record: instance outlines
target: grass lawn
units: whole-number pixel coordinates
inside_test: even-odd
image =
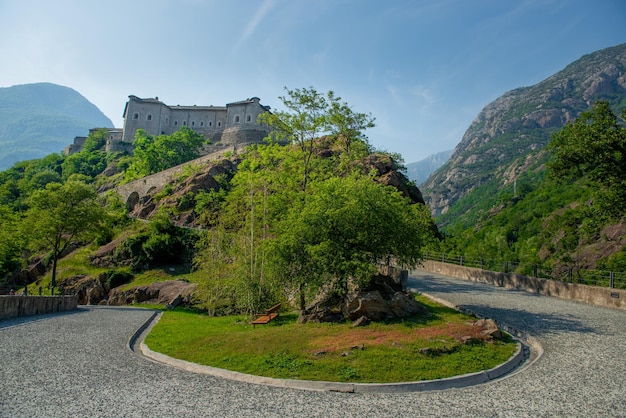
[[[177,358],[200,364],[256,375],[279,378],[344,382],[382,383],[438,379],[488,369],[504,362],[515,352],[515,342],[486,342],[478,339],[480,329],[472,324],[476,319],[439,305],[419,295],[418,300],[427,306],[431,314],[427,317],[418,317],[387,323],[373,323],[368,326],[353,328],[350,323],[340,324],[297,324],[297,314],[283,314],[269,324],[253,328],[246,317],[210,317],[183,311],[166,311],[147,337],[145,342],[152,350]],[[465,336],[475,337],[466,345],[459,340]],[[420,348],[430,348],[430,353],[420,353]]]

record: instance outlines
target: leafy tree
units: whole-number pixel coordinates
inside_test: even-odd
[[[136,134],[134,144],[134,149],[132,161],[126,172],[126,180],[131,180],[149,175],[189,161],[199,156],[199,149],[206,141],[202,135],[195,132],[188,127],[181,127],[179,130],[171,135],[161,135],[154,137],[149,135],[143,130],[139,129]]]
[[[335,98],[333,93],[329,92],[330,107],[329,112],[329,123],[334,135],[341,144],[344,152],[348,154],[352,151],[352,146],[356,141],[368,145],[368,140],[364,133],[366,129],[374,127],[375,118],[368,114],[362,113],[355,113],[346,102],[340,102],[341,98]]]
[[[374,119],[369,115],[354,112],[347,103],[341,102],[341,98],[329,91],[325,96],[317,92],[314,87],[306,88],[290,90],[286,88],[287,95],[279,97],[288,110],[271,113],[264,113],[259,116],[259,123],[264,123],[273,128],[271,138],[297,145],[301,152],[302,170],[301,188],[305,197],[313,166],[315,153],[323,136],[330,135],[341,142],[344,152],[349,153],[354,142],[368,143],[363,131],[374,126]]]
[[[582,113],[573,123],[569,123],[559,131],[555,133],[547,148],[553,154],[554,158],[549,164],[551,175],[558,179],[569,179],[587,176],[590,180],[599,204],[600,211],[607,214],[612,218],[618,218],[623,216],[626,205],[626,128],[619,123],[617,117],[611,110],[608,101],[600,101],[595,103],[592,109]],[[626,118],[626,110],[622,116]]]
[[[116,250],[115,258],[119,262],[130,263],[134,270],[139,270],[170,264],[182,264],[192,260],[194,244],[198,236],[198,232],[192,229],[179,228],[171,223],[167,210],[160,210],[157,214],[140,233],[125,239]]]
[[[392,259],[405,266],[415,266],[421,257],[421,248],[428,233],[430,217],[424,205],[411,205],[396,189],[376,183],[367,177],[353,177],[343,178],[335,177],[315,185],[311,194],[301,209],[291,211],[289,215],[278,227],[278,232],[273,248],[274,261],[283,269],[286,277],[299,287],[302,283],[317,285],[332,280],[338,280],[341,296],[346,299],[349,278],[358,279],[363,284],[374,274],[376,263],[386,262]],[[304,311],[304,298],[301,290],[300,309]]]
[[[19,267],[20,267],[22,254],[25,247],[24,237],[19,228],[19,217],[8,206],[0,206],[0,278],[4,277],[9,273]]]
[[[30,238],[32,246],[36,249],[46,249],[51,251],[52,261],[52,276],[51,285],[56,287],[56,271],[58,258],[73,240],[91,240],[101,227],[105,218],[105,212],[98,200],[97,194],[93,188],[83,183],[75,181],[69,181],[64,184],[56,183],[48,183],[45,189],[36,191],[31,195],[29,200],[30,208],[27,212],[22,226]]]

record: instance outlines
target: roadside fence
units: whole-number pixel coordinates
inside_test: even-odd
[[[496,260],[492,260],[481,258],[472,258],[457,254],[449,254],[438,252],[426,252],[424,255],[424,260],[435,261],[469,267],[478,268],[485,270],[507,273],[513,273],[531,277],[548,279],[561,281],[565,282],[620,289],[626,289],[626,272],[617,272],[593,269],[584,269],[577,266],[567,266],[554,269],[537,264],[522,263],[518,261]]]

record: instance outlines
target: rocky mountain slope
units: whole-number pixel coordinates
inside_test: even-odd
[[[543,149],[550,139],[552,133],[577,117],[597,100],[608,100],[617,114],[626,108],[626,43],[586,55],[547,79],[533,86],[520,88],[508,92],[485,107],[471,124],[448,162],[428,178],[423,184],[422,190],[434,216],[440,216],[452,211],[456,217],[472,211],[475,205],[469,196],[482,189],[484,197],[496,199],[497,193],[508,187],[512,189],[518,176],[530,169],[541,170],[541,162],[547,158]],[[443,224],[451,222],[443,215]]]
[[[406,164],[406,173],[409,180],[413,181],[418,185],[427,180],[430,175],[448,160],[453,152],[453,150],[446,150],[429,156],[422,160],[412,163]]]
[[[77,136],[86,136],[92,127],[113,127],[113,123],[93,104],[80,94],[71,88],[49,83],[36,83],[0,88],[0,170],[8,169],[15,162],[43,157],[51,153],[58,153]]]

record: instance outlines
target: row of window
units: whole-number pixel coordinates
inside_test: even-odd
[[[240,117],[241,116],[237,115],[234,118],[234,123],[240,123]],[[138,120],[139,118],[139,113],[135,112],[133,115],[133,120]],[[146,118],[147,122],[152,120],[152,114],[148,114],[147,113]],[[251,122],[251,115],[247,115],[246,117],[246,121],[247,123]],[[204,123],[205,122],[201,121],[199,126],[204,128]],[[221,127],[221,121],[217,121],[217,127]],[[208,123],[208,127],[212,127],[212,123],[210,120]],[[178,126],[178,121],[174,121],[174,126]],[[195,121],[191,121],[191,126],[195,126]],[[187,122],[183,120],[183,125],[186,126]],[[168,124],[170,119],[166,119],[166,124]]]

